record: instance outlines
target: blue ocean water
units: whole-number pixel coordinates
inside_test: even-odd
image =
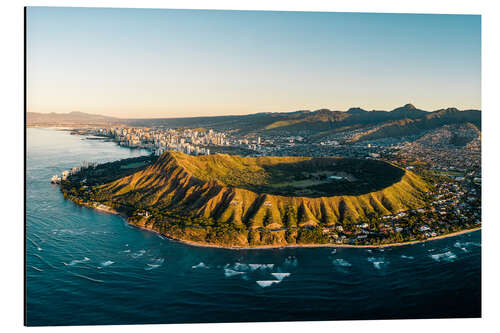
[[[67,132],[48,129],[27,129],[26,256],[26,323],[31,326],[62,325],[223,322],[421,318],[479,317],[481,313],[481,231],[420,244],[381,249],[331,248],[295,248],[260,250],[235,250],[195,247],[166,239],[154,233],[129,226],[121,217],[94,211],[65,200],[56,186],[49,183],[51,176],[86,161],[103,162],[147,154],[145,150],[131,150],[112,143],[71,135]]]

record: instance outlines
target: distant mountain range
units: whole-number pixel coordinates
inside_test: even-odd
[[[164,126],[173,128],[180,127],[187,127],[192,128],[203,127],[218,130],[236,130],[241,134],[255,133],[288,135],[295,134],[318,136],[351,130],[359,130],[357,135],[350,139],[352,142],[382,138],[417,134],[422,131],[437,128],[441,126],[453,124],[472,123],[479,129],[481,128],[481,110],[459,110],[455,108],[440,109],[433,111],[420,110],[410,103],[390,111],[376,110],[368,111],[358,107],[351,108],[346,111],[334,111],[327,109],[320,109],[315,111],[303,110],[293,112],[271,113],[262,113],[234,116],[223,116],[180,118],[130,119],[122,119],[78,112],[63,114],[54,113],[46,114],[27,112],[27,126],[60,125],[104,125],[123,124],[131,126]]]
[[[43,113],[27,112],[26,117],[26,122],[27,126],[54,126],[77,125],[90,125],[113,124],[117,124],[123,121],[117,118],[100,115],[84,113],[78,111],[74,111],[69,113]]]

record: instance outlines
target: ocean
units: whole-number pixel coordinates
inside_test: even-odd
[[[64,199],[57,186],[50,184],[50,177],[84,162],[105,162],[148,154],[145,150],[120,147],[115,143],[72,135],[68,131],[29,128],[27,132],[26,183],[26,324],[30,326],[229,322],[433,318],[481,317],[481,231],[419,244],[376,249],[356,248],[297,248],[234,250],[190,246],[129,225],[121,217],[84,208]]]

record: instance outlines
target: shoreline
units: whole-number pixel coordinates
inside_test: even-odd
[[[280,245],[261,245],[244,247],[230,246],[225,246],[179,239],[168,236],[158,232],[150,228],[139,226],[129,221],[126,215],[107,206],[103,207],[90,207],[84,204],[83,206],[102,212],[121,216],[127,224],[136,228],[149,231],[164,237],[169,240],[174,241],[188,245],[198,247],[217,248],[231,250],[251,250],[270,249],[293,248],[382,248],[400,246],[411,245],[428,242],[441,239],[453,237],[472,232],[481,230],[482,226],[477,227],[470,229],[466,229],[421,240],[408,241],[399,243],[392,243],[377,245],[362,245],[340,244],[302,244]]]

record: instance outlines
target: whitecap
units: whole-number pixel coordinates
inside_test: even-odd
[[[331,254],[336,254],[337,250],[335,249],[334,248],[331,252]]]
[[[43,270],[34,266],[30,266],[37,271],[42,272],[43,272]]]
[[[378,258],[370,257],[366,259],[370,262],[371,262],[376,269],[381,269],[383,264],[386,262],[381,258]]]
[[[248,264],[248,265],[252,271],[254,271],[258,269],[262,270],[267,269],[272,269],[274,266],[274,264]]]
[[[276,284],[282,282],[279,280],[263,280],[259,281],[256,281],[256,282],[260,287],[265,288],[271,286],[272,284]]]
[[[250,264],[248,265],[252,271],[254,271],[262,267],[261,266],[260,264]]]
[[[409,259],[413,260],[415,258],[412,256],[401,255],[401,258],[405,259]]]
[[[292,274],[290,273],[270,273],[279,280],[281,281],[282,280],[285,278],[290,276]]]
[[[238,263],[235,263],[233,267],[235,270],[246,271],[249,269],[249,265],[237,262]],[[230,264],[226,265],[226,268],[230,266],[228,265]]]
[[[451,251],[447,251],[447,252],[436,254],[431,255],[431,258],[436,261],[438,262],[443,261],[452,262],[458,257]]]
[[[468,247],[473,246],[480,247],[481,245],[481,244],[473,242],[468,242],[462,243],[458,241],[453,245],[457,248],[460,248],[462,251],[467,252],[468,252],[467,246]]]
[[[130,253],[131,251],[132,250],[129,249],[121,251],[123,253]]]
[[[161,264],[147,264],[148,267],[143,268],[146,270],[151,270],[157,268],[161,266]]]
[[[102,262],[101,265],[103,267],[109,266],[113,264],[114,264],[114,262],[109,260],[108,261]]]
[[[240,275],[245,274],[245,272],[241,272],[226,268],[224,273],[226,277],[230,277]]]
[[[133,259],[134,258],[138,258],[144,255],[147,252],[144,250],[140,250],[137,252],[132,254]]]
[[[346,267],[350,267],[353,265],[347,261],[347,260],[339,258],[332,261],[332,263],[336,266]]]
[[[198,263],[200,264],[194,265],[193,264],[192,269],[203,268],[208,269],[209,267],[205,264],[202,262]]]
[[[150,260],[155,264],[162,265],[164,263],[165,259],[163,258],[158,258]]]
[[[81,260],[73,260],[69,263],[65,263],[63,262],[64,265],[69,266],[73,266],[77,264],[85,262],[90,260],[89,258],[85,257]]]

